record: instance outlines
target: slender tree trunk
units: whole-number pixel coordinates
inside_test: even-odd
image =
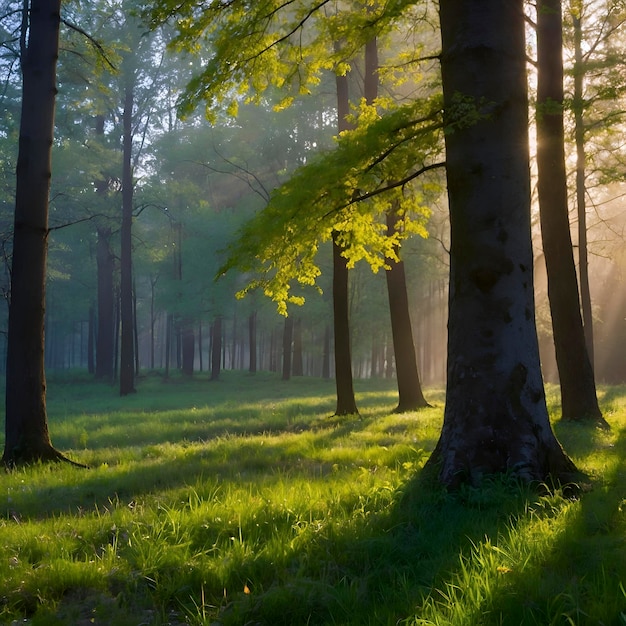
[[[22,50],[22,104],[18,158],[16,174],[16,191],[7,356],[5,434],[5,444],[2,462],[8,466],[40,460],[59,460],[64,458],[52,445],[49,437],[46,404],[46,382],[44,364],[45,287],[48,231],[48,212],[56,91],[56,70],[60,17],[60,0],[31,0],[29,15],[24,14],[23,29],[29,23],[28,38]],[[24,3],[24,10],[28,11],[28,3]]]
[[[120,372],[120,395],[124,396],[135,392],[134,379],[134,354],[132,288],[132,229],[133,187],[131,158],[132,154],[132,127],[134,95],[132,82],[129,77],[125,90],[125,96],[123,118],[123,165],[122,188],[122,205],[120,285],[121,339]]]
[[[401,260],[397,262],[389,261],[390,269],[386,271],[387,287],[389,301],[395,363],[399,397],[399,402],[395,412],[406,412],[429,406],[423,395],[417,364],[408,301],[404,263]],[[372,105],[378,96],[378,72],[379,68],[377,39],[373,37],[365,46],[365,65],[364,94],[367,102]],[[394,235],[399,221],[396,211],[392,208],[386,213],[387,233],[390,237]],[[399,255],[399,245],[394,251]]]
[[[332,239],[333,257],[333,304],[334,338],[335,372],[337,399],[337,407],[334,415],[345,415],[358,414],[354,392],[351,357],[349,313],[349,273],[346,260],[342,255],[342,248],[338,240],[338,233],[334,230]],[[347,117],[349,113],[349,97],[347,76],[336,76],[337,94],[337,108],[339,124],[338,129],[340,133],[349,128]]]
[[[212,339],[211,344],[211,374],[210,379],[214,381],[219,379],[221,368],[222,342],[222,318],[219,314],[215,319],[212,325],[211,335]]]
[[[174,323],[172,314],[168,313],[166,317],[165,347],[165,379],[169,378],[170,369],[171,353],[172,333],[173,323]]]
[[[87,368],[89,374],[95,374],[95,332],[95,312],[93,304],[89,309],[88,331],[87,348]]]
[[[594,342],[592,304],[591,300],[588,267],[587,224],[586,209],[586,161],[584,111],[584,68],[582,46],[582,17],[573,16],[575,57],[574,74],[574,95],[572,104],[575,118],[576,168],[576,189],[578,224],[578,241],[579,273],[582,317],[585,340],[587,351],[592,368],[594,368]]]
[[[560,380],[562,417],[567,420],[589,420],[606,425],[602,417],[597,400],[594,376],[585,343],[569,221],[564,148],[563,105],[562,19],[560,0],[538,0],[537,7],[537,147],[538,191],[543,248],[547,268],[548,290],[556,357]]]
[[[397,262],[389,260],[390,269],[386,270],[386,279],[389,302],[393,343],[399,398],[399,403],[394,412],[406,412],[429,406],[423,394],[418,370],[413,338],[413,334],[409,310],[404,263],[401,259]],[[387,222],[388,235],[392,236],[396,229],[398,217],[394,211],[388,211],[386,216]],[[398,255],[400,250],[395,250]]]
[[[443,429],[428,466],[436,466],[442,483],[453,486],[465,481],[478,484],[485,475],[507,472],[525,481],[572,480],[577,469],[562,450],[550,427],[542,382],[534,314],[533,259],[531,240],[525,24],[523,0],[439,0],[442,41],[442,78],[446,122],[451,132],[446,133],[446,166],[451,229],[447,390]]]

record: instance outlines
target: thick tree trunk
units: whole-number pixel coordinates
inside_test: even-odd
[[[555,438],[549,422],[541,374],[534,314],[533,257],[531,244],[526,65],[523,0],[439,0],[442,41],[442,75],[446,121],[446,163],[451,230],[447,395],[442,434],[428,464],[437,466],[442,483],[453,486],[465,481],[477,484],[486,474],[509,473],[526,481],[544,481],[549,478],[571,480],[577,470]]]
[[[134,379],[134,355],[132,285],[132,231],[133,187],[131,158],[132,154],[132,125],[134,96],[132,83],[130,79],[125,89],[125,97],[123,117],[123,165],[122,188],[122,206],[120,280],[121,342],[120,367],[120,395],[124,396],[135,392]]]
[[[48,211],[56,90],[56,69],[60,16],[60,0],[33,0],[30,4],[28,43],[22,51],[23,90],[18,159],[16,174],[17,178],[8,334],[6,388],[5,444],[2,462],[8,466],[40,460],[59,460],[64,458],[51,444],[48,428],[46,405],[46,383],[44,365],[45,288],[48,228]]]
[[[590,420],[606,425],[598,405],[593,371],[586,347],[581,315],[578,287],[570,232],[564,148],[563,98],[562,29],[561,0],[538,0],[537,7],[537,146],[538,194],[543,247],[547,270],[548,290],[556,358],[559,374],[561,394],[562,418],[569,420]]]
[[[389,261],[390,269],[386,270],[386,279],[390,311],[391,324],[399,399],[395,412],[406,412],[429,406],[423,394],[418,369],[414,345],[412,328],[409,310],[404,263],[401,259],[399,262]],[[398,219],[396,212],[389,211],[386,216],[388,233],[389,237],[395,232]]]

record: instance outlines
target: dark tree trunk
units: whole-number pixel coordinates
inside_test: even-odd
[[[336,416],[358,414],[355,398],[353,384],[349,327],[349,312],[348,271],[346,259],[341,254],[342,248],[333,242],[333,296],[334,330],[335,374],[337,398]]]
[[[453,486],[465,481],[477,484],[487,474],[510,473],[525,481],[571,480],[577,471],[555,438],[549,422],[541,374],[534,314],[533,257],[531,246],[525,27],[523,0],[439,0],[442,41],[442,76],[446,122],[451,132],[446,133],[446,163],[451,232],[447,390],[443,429],[429,464],[437,466],[442,483]]]
[[[211,374],[210,379],[214,381],[219,379],[221,368],[222,338],[222,317],[218,315],[215,319],[211,329]]]
[[[97,320],[98,324],[96,346],[96,361],[95,378],[113,382],[115,318],[114,287],[113,281],[114,269],[114,257],[110,248],[111,229],[102,227],[97,229],[97,248],[96,252],[97,270],[97,291],[98,311]]]
[[[249,369],[250,373],[256,373],[257,369],[257,328],[256,330],[257,322],[257,316],[256,312],[252,312],[248,318],[249,336],[249,346],[250,354]]]
[[[282,378],[285,381],[290,380],[292,372],[292,356],[293,338],[294,322],[293,317],[290,316],[285,318],[283,334],[283,343]]]
[[[56,69],[60,16],[60,0],[33,0],[30,4],[28,40],[22,51],[22,105],[17,170],[10,305],[9,310],[6,386],[5,446],[2,461],[8,466],[40,460],[57,460],[65,458],[52,446],[49,436],[46,405],[46,382],[44,364],[45,289],[48,227],[48,212],[56,89]]]
[[[386,271],[386,278],[389,302],[397,383],[398,383],[399,402],[395,412],[411,411],[428,406],[422,391],[417,364],[407,295],[404,262],[389,260],[390,269]],[[372,104],[378,96],[378,72],[379,68],[377,38],[372,38],[365,46],[365,66],[364,93],[367,103]],[[391,208],[386,215],[388,237],[394,235],[399,220],[396,212]],[[399,246],[395,247],[395,253],[399,256]],[[388,359],[389,367],[392,359]]]
[[[570,232],[564,148],[562,34],[561,0],[538,0],[537,7],[537,149],[538,193],[541,227],[548,282],[548,290],[557,365],[560,379],[562,418],[569,420],[591,420],[606,425],[598,405],[593,371],[586,347],[581,315],[578,287]]]
[[[346,260],[342,255],[342,248],[338,241],[338,234],[335,230],[332,237],[333,259],[333,307],[335,372],[337,399],[336,415],[345,415],[358,414],[353,385],[349,321],[349,273]],[[347,118],[349,112],[349,96],[347,76],[336,76],[337,98],[338,128],[339,132],[349,129]]]
[[[136,391],[134,384],[134,334],[132,294],[132,236],[133,178],[131,161],[132,153],[132,127],[134,94],[131,79],[125,87],[125,96],[123,118],[123,164],[122,187],[122,205],[120,281],[121,341],[120,368],[120,395],[124,396]]]
[[[87,368],[89,374],[95,374],[95,317],[95,313],[93,305],[89,309],[88,329],[87,346]]]
[[[413,334],[409,310],[404,263],[401,259],[397,262],[389,260],[390,269],[386,270],[386,279],[390,311],[392,333],[399,401],[396,412],[406,412],[429,406],[423,394],[418,370],[413,338]],[[390,237],[395,232],[398,219],[397,213],[389,210],[386,215],[388,234]],[[399,255],[399,248],[395,251]]]
[[[165,349],[165,379],[169,378],[170,369],[171,351],[173,321],[173,315],[169,312],[166,317]]]

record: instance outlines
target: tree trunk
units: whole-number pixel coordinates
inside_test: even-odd
[[[562,418],[569,420],[591,420],[605,425],[598,404],[593,372],[585,344],[569,221],[564,148],[563,107],[562,23],[561,0],[538,0],[537,7],[537,146],[538,194],[543,247],[547,270],[548,290],[556,357],[560,381]]]
[[[125,88],[125,97],[123,117],[123,165],[122,188],[122,204],[120,285],[121,337],[120,372],[120,395],[124,396],[135,392],[134,379],[134,352],[133,323],[132,286],[132,229],[133,187],[131,157],[132,153],[132,126],[134,94],[131,80],[127,78],[128,82]]]
[[[221,369],[222,335],[222,317],[218,315],[215,319],[211,329],[211,374],[210,379],[213,381],[218,380],[220,375]]]
[[[346,259],[341,254],[342,248],[333,242],[333,291],[334,333],[335,371],[337,398],[337,404],[335,415],[347,415],[358,414],[355,398],[353,384],[349,327],[349,318],[348,271]]]
[[[94,307],[92,304],[89,309],[88,327],[87,346],[87,365],[88,373],[92,375],[95,374],[95,344],[94,340],[95,336],[95,312]]]
[[[451,232],[447,390],[443,429],[428,466],[437,466],[441,482],[452,487],[462,482],[479,483],[486,474],[509,473],[525,481],[571,480],[577,470],[555,438],[549,422],[541,374],[534,314],[533,259],[531,240],[526,64],[523,0],[439,0],[442,41],[442,76],[446,125],[446,165]]]
[[[49,436],[46,405],[46,382],[44,364],[45,289],[48,227],[48,211],[56,90],[56,70],[60,17],[60,0],[32,0],[30,4],[28,42],[22,51],[22,75],[23,87],[18,159],[16,173],[16,188],[10,306],[9,311],[6,384],[5,444],[2,462],[9,466],[41,460],[59,460],[64,458],[52,445]]]
[[[584,70],[582,46],[582,17],[573,16],[575,57],[574,76],[574,95],[572,104],[575,121],[576,165],[576,188],[578,227],[578,251],[581,304],[583,327],[588,356],[593,370],[594,368],[594,348],[593,319],[588,267],[587,223],[586,214],[586,166],[584,107],[584,88],[583,84]]]
[[[336,415],[345,415],[358,414],[353,385],[350,339],[349,312],[349,273],[346,260],[342,255],[342,248],[338,241],[338,233],[334,230],[332,239],[333,257],[333,304],[335,371],[337,402]],[[349,113],[349,103],[348,82],[346,76],[336,76],[337,95],[338,129],[341,132],[348,129],[347,117]]]
[[[390,312],[393,343],[399,399],[395,412],[406,412],[429,406],[423,394],[418,370],[413,338],[413,334],[409,310],[404,263],[400,260],[396,262],[390,260],[390,269],[386,270],[386,279]],[[388,211],[386,216],[387,222],[388,236],[392,236],[395,231],[398,217],[394,211]],[[398,255],[400,250],[395,250]]]

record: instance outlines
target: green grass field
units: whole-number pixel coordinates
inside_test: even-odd
[[[612,429],[609,433],[577,425],[554,423],[559,438],[576,463],[590,476],[591,490],[578,499],[529,490],[504,477],[450,494],[423,479],[420,472],[437,440],[443,412],[443,390],[426,390],[432,409],[400,415],[392,414],[397,398],[392,381],[360,381],[356,388],[362,418],[334,418],[334,383],[300,378],[286,383],[269,374],[248,375],[225,372],[223,382],[173,380],[166,384],[158,375],[141,378],[137,395],[119,399],[116,389],[79,378],[51,379],[48,395],[50,430],[55,447],[91,468],[84,470],[65,465],[38,466],[0,474],[0,624],[67,625],[110,624],[115,626],[149,624],[298,625],[303,624],[605,625],[626,626],[626,388],[602,388],[601,404]],[[549,389],[550,409],[557,416],[558,390]]]

